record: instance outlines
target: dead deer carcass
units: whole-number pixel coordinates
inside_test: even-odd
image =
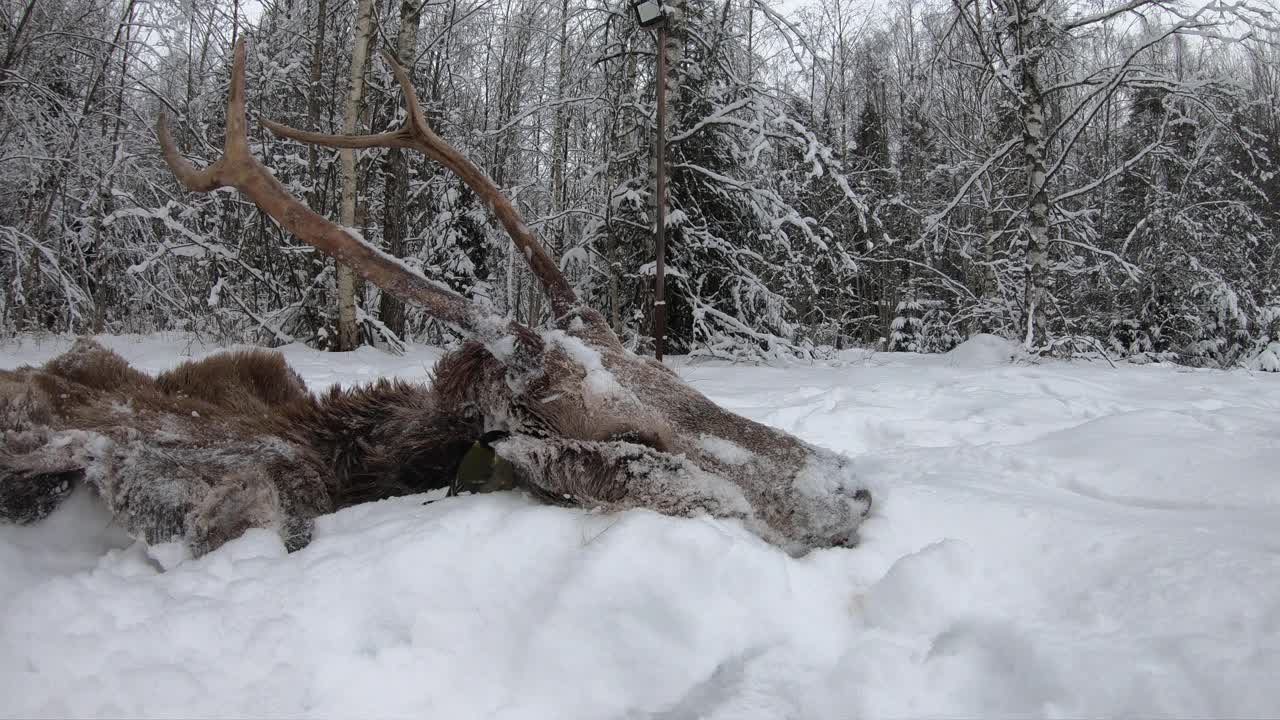
[[[69,399],[43,398],[46,403],[94,408],[50,416],[51,425],[8,428],[0,484],[58,482],[82,473],[94,479],[91,434],[107,438],[113,447],[168,448],[174,461],[159,463],[152,474],[95,483],[113,509],[149,482],[184,484],[185,522],[140,520],[134,529],[154,541],[170,528],[204,551],[249,526],[279,527],[292,548],[305,542],[311,516],[352,501],[443,486],[471,441],[488,431],[504,431],[492,448],[513,466],[517,483],[548,501],[609,509],[646,508],[673,515],[703,514],[739,519],[760,536],[793,552],[855,544],[857,528],[870,509],[871,498],[844,457],[724,410],[659,363],[627,351],[599,312],[585,306],[510,202],[484,173],[429,129],[405,70],[387,57],[404,94],[408,119],[397,131],[367,136],[339,136],[305,132],[263,120],[276,135],[336,148],[396,147],[416,150],[448,167],[486,200],[537,278],[552,310],[554,327],[538,330],[503,320],[477,304],[416,272],[306,207],[248,152],[242,41],[235,49],[224,156],[203,171],[181,158],[161,115],[157,128],[166,163],[191,192],[234,186],[295,236],[346,264],[386,292],[422,308],[469,340],[462,349],[441,359],[429,388],[390,382],[315,399],[304,391],[272,401],[238,389],[235,402],[214,402],[121,367],[132,383],[123,391],[83,390]],[[107,433],[96,419],[136,391],[158,417],[173,416],[185,439],[173,439],[167,422],[121,422]],[[57,360],[41,372],[45,384],[59,382]],[[191,415],[185,403],[206,402],[205,415]],[[185,372],[214,374],[214,367],[196,364]],[[9,405],[42,401],[27,395]],[[244,362],[271,364],[264,356]],[[67,445],[90,448],[70,454]]]

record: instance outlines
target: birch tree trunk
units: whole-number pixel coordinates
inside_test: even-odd
[[[363,79],[367,59],[371,25],[371,0],[359,0],[354,31],[354,45],[352,55],[350,89],[344,108],[342,133],[355,134],[359,109],[364,87]],[[338,263],[337,269],[338,321],[338,335],[337,350],[350,351],[359,346],[359,337],[355,296],[356,276],[351,268]],[[341,199],[340,222],[344,227],[351,228],[356,224],[356,158],[353,150],[345,149],[341,151],[343,177]]]
[[[665,23],[656,34],[660,44],[663,37],[667,39],[657,51],[663,55],[659,68],[665,67],[665,71],[655,68],[655,139],[658,132],[657,100],[658,96],[658,83],[662,84],[665,94],[665,143],[683,127],[683,119],[679,108],[681,87],[686,70],[682,64],[688,33],[685,0],[672,0],[664,4]],[[674,264],[670,250],[673,246],[672,237],[666,234],[666,216],[672,205],[673,185],[669,160],[660,170],[656,144],[650,160],[650,213],[654,220],[653,250],[651,256],[657,260],[658,243],[657,230],[659,222],[663,225],[663,264]],[[675,319],[671,311],[671,293],[667,293],[664,281],[661,294],[662,305],[657,304],[659,286],[655,261],[654,304],[651,308],[655,345],[660,351],[671,334]],[[658,201],[661,196],[665,210],[659,214]],[[659,335],[664,338],[662,346],[655,343]],[[659,171],[664,173],[660,184],[658,180]]]
[[[406,208],[409,181],[407,161],[402,150],[395,148],[388,150],[384,167],[385,179],[385,195],[383,231],[388,253],[397,257],[404,257],[404,243],[407,232],[406,221]],[[422,4],[414,0],[400,0],[400,20],[397,37],[397,55],[412,77],[417,46],[417,38]],[[383,293],[380,300],[379,317],[388,329],[403,339],[405,331],[405,316],[404,303],[388,293]]]
[[[1024,227],[1026,247],[1025,314],[1025,345],[1028,350],[1042,346],[1047,339],[1044,318],[1048,299],[1049,274],[1048,263],[1049,223],[1049,204],[1047,184],[1044,99],[1041,85],[1039,64],[1044,51],[1043,17],[1019,1],[1014,6],[1019,55],[1020,111],[1023,156],[1027,178],[1027,216]]]

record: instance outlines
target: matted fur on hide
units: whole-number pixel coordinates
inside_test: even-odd
[[[29,524],[51,513],[78,483],[88,483],[127,532],[150,543],[184,540],[198,556],[256,526],[276,530],[291,551],[309,543],[313,518],[352,503],[449,486],[457,460],[479,433],[475,420],[432,413],[431,391],[425,386],[386,380],[314,396],[278,353],[266,351],[227,352],[182,365],[153,379],[129,367],[123,359],[92,340],[79,339],[69,351],[42,366],[0,372],[0,519]]]
[[[478,342],[470,342],[439,360],[429,385],[390,380],[313,395],[278,353],[267,351],[226,352],[180,366],[155,378],[134,370],[118,355],[87,338],[45,365],[0,372],[0,519],[27,524],[47,516],[80,482],[90,486],[129,533],[150,543],[182,540],[199,556],[253,528],[273,528],[291,551],[309,543],[314,517],[356,503],[452,486],[461,458],[482,435],[493,432],[492,450],[511,466],[515,485],[550,503],[616,510],[645,508],[672,515],[706,514],[740,520],[757,534],[797,555],[816,547],[855,545],[857,527],[870,508],[870,494],[846,483],[851,475],[845,458],[726,412],[681,383],[669,369],[607,345],[603,353],[564,333],[529,334],[503,360]],[[636,391],[656,399],[651,405],[637,401]]]

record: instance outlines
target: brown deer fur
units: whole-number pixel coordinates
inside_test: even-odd
[[[308,543],[313,517],[351,503],[448,486],[458,459],[478,434],[469,420],[432,413],[428,388],[386,379],[355,389],[336,389],[315,398],[278,353],[264,351],[228,352],[184,364],[153,379],[132,369],[121,357],[90,340],[78,340],[71,350],[41,367],[0,372],[0,518],[26,523],[45,517],[81,480],[89,483],[129,532],[151,543],[182,539],[199,555],[253,527],[275,528],[291,550]]]
[[[509,366],[474,341],[440,359],[429,386],[390,379],[313,396],[279,354],[267,351],[229,352],[182,365],[153,379],[130,368],[121,357],[88,339],[41,367],[0,372],[0,518],[26,523],[45,517],[82,480],[90,485],[127,530],[150,543],[181,539],[199,555],[255,526],[275,529],[291,550],[307,544],[315,516],[355,503],[449,486],[462,455],[485,430],[500,429],[513,433],[493,446],[514,466],[519,484],[547,502],[614,509],[642,507],[680,516],[699,513],[742,520],[764,538],[795,552],[856,541],[855,529],[871,502],[864,490],[789,491],[778,480],[820,457],[817,481],[839,481],[847,461],[719,409],[655,361],[640,361],[619,347],[609,349],[594,372],[583,367],[584,343],[568,334],[524,337],[541,356],[539,373],[513,378]],[[658,386],[647,404],[638,402],[632,389]]]

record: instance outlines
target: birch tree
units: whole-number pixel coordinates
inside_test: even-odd
[[[355,134],[359,122],[360,105],[364,92],[364,77],[371,32],[371,14],[372,0],[357,0],[357,5],[350,70],[350,85],[343,111],[342,133]],[[337,268],[337,294],[338,312],[336,350],[349,352],[361,344],[359,330],[356,299],[356,275],[350,268],[338,263]],[[342,162],[342,181],[340,221],[344,227],[352,228],[356,226],[357,178],[355,150],[345,149],[340,151]]]

